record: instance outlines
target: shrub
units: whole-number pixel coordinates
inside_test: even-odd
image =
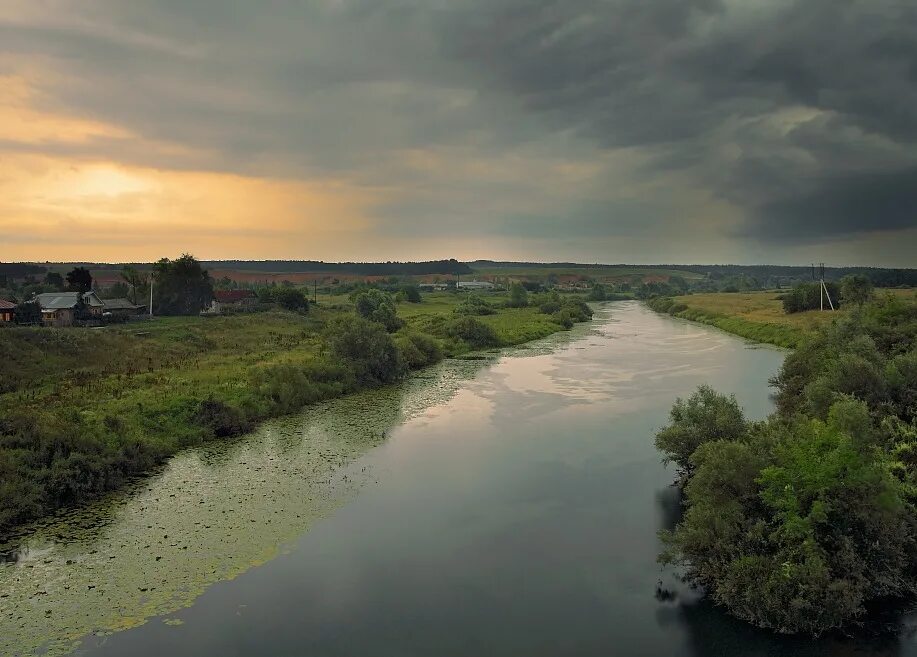
[[[411,332],[395,335],[395,343],[399,353],[400,360],[410,369],[418,369],[439,362],[443,357],[442,345],[434,337],[424,334]]]
[[[475,295],[470,295],[465,299],[454,309],[454,313],[460,315],[465,315],[482,316],[495,314],[496,310],[482,297]]]
[[[289,287],[281,287],[273,291],[272,296],[274,301],[287,310],[296,311],[308,311],[309,307],[309,301],[300,289]]]
[[[420,290],[417,285],[403,285],[400,291],[403,295],[405,300],[410,303],[422,303],[422,298]]]
[[[405,366],[400,362],[398,351],[392,338],[386,331],[382,324],[358,317],[338,319],[330,323],[325,335],[332,354],[351,367],[358,383],[366,385],[372,385],[394,381],[403,375]]]
[[[605,286],[599,283],[594,283],[587,298],[590,301],[606,301],[607,291]]]
[[[397,330],[403,325],[403,321],[397,317],[397,312],[394,300],[391,295],[374,288],[359,290],[351,295],[357,315],[362,318],[383,325],[388,332],[393,332]]]
[[[492,327],[472,317],[462,317],[451,321],[446,326],[446,333],[451,337],[462,340],[472,347],[480,349],[499,345],[499,340],[495,332]]]
[[[823,293],[820,282],[806,283],[795,286],[792,290],[781,297],[785,313],[790,314],[803,311],[820,309],[823,303],[825,308],[829,308],[828,298],[823,298]],[[826,286],[835,309],[840,307],[841,298],[838,287],[835,283],[827,282]]]
[[[204,428],[212,437],[224,437],[235,436],[251,430],[252,426],[239,410],[212,398],[201,401],[193,419],[194,423]]]
[[[528,306],[528,292],[524,286],[518,282],[512,284],[510,288],[510,294],[509,298],[506,302],[506,307],[513,308],[520,308]]]

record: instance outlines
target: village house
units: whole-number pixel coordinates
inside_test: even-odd
[[[481,291],[486,290],[491,290],[495,289],[494,283],[487,281],[481,281],[474,280],[470,281],[459,281],[457,284],[457,288],[461,290]]]
[[[74,313],[78,300],[79,292],[54,292],[36,295],[35,299],[41,307],[42,323],[46,326],[64,327],[74,325]],[[83,293],[83,299],[86,304],[86,310],[91,318],[101,320],[104,306],[102,301],[93,291]]]
[[[0,323],[10,323],[14,320],[16,304],[6,300],[0,299]]]
[[[206,312],[217,314],[229,309],[242,309],[254,307],[258,302],[258,298],[252,290],[244,289],[239,289],[235,290],[218,290],[214,291],[214,297],[209,308]]]
[[[145,313],[147,308],[146,304],[135,304],[128,299],[124,298],[117,298],[113,299],[103,299],[103,316],[112,316],[121,319],[125,319],[129,317],[141,315]]]

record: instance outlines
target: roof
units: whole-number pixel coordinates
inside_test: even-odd
[[[109,311],[114,310],[136,310],[145,306],[132,303],[131,301],[125,298],[116,298],[114,299],[103,299],[102,301],[104,309]]]
[[[72,308],[76,305],[78,292],[55,292],[36,295],[35,300],[38,301],[43,310],[68,309]],[[91,291],[84,294],[84,299],[89,306],[102,306],[102,301]]]
[[[0,310],[8,310],[15,309],[16,304],[2,299],[0,299]]]
[[[223,303],[230,303],[252,298],[256,296],[252,290],[242,289],[237,290],[218,290],[214,292],[214,297],[216,301]]]

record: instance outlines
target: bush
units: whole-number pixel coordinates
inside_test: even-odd
[[[499,340],[493,328],[486,324],[472,317],[463,317],[449,322],[446,326],[446,333],[451,337],[462,340],[472,347],[477,349],[498,346]]]
[[[412,333],[403,333],[395,336],[395,343],[399,353],[400,360],[410,369],[419,369],[438,362],[443,358],[442,346],[436,339],[429,335],[410,332]]]
[[[251,430],[252,425],[239,410],[211,397],[201,402],[194,416],[194,423],[204,428],[212,437],[226,437],[239,435]]]
[[[357,315],[362,318],[383,325],[388,332],[393,332],[397,330],[403,325],[403,321],[397,317],[397,312],[394,300],[391,295],[374,288],[369,288],[356,291],[351,296]]]
[[[405,300],[410,303],[422,303],[422,298],[420,290],[417,285],[403,285],[400,291],[403,295]]]
[[[404,367],[399,358],[399,353],[391,336],[380,323],[357,317],[336,320],[330,323],[325,335],[332,354],[352,369],[357,382],[363,385],[373,385],[395,381],[403,375]]]
[[[599,283],[594,283],[587,298],[589,301],[593,301],[597,302],[606,300],[607,292],[605,286]]]
[[[781,296],[785,313],[789,314],[811,310],[817,310],[821,308],[823,303],[826,309],[830,307],[828,299],[823,297],[823,292],[820,283],[804,283],[794,287],[791,291]],[[838,287],[835,283],[828,282],[826,286],[835,309],[839,308],[841,299]]]
[[[251,380],[252,393],[243,405],[249,418],[258,419],[295,412],[306,405],[353,390],[356,386],[354,371],[345,363],[332,364],[319,360],[304,367],[291,364],[278,364],[261,367],[253,372]]]
[[[308,311],[309,307],[309,301],[300,289],[289,287],[282,287],[274,290],[272,293],[273,300],[285,309],[292,311]]]
[[[495,314],[496,310],[482,297],[475,295],[470,295],[459,304],[453,311],[455,314],[462,315],[482,316]]]
[[[512,284],[510,288],[510,295],[505,305],[510,308],[520,308],[528,306],[528,292],[524,286],[518,282]]]

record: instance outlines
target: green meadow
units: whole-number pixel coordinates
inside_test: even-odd
[[[400,302],[396,308],[405,325],[391,336],[401,373],[377,381],[359,377],[333,353],[327,326],[354,316],[353,307],[345,297],[323,297],[305,314],[279,310],[211,317],[167,317],[102,328],[6,328],[0,331],[0,354],[6,371],[0,387],[0,527],[8,528],[63,507],[68,507],[120,487],[183,448],[248,431],[264,419],[291,413],[309,404],[387,382],[411,369],[480,349],[515,345],[549,335],[565,327],[536,307],[504,308],[505,294],[484,294],[494,313],[478,317],[461,317],[454,312],[468,294],[425,294],[422,304]]]

